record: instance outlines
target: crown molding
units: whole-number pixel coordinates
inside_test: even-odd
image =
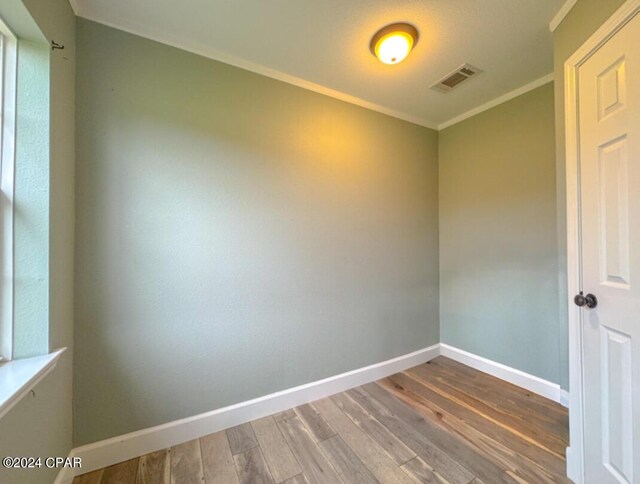
[[[553,33],[556,29],[568,14],[578,1],[576,0],[566,0],[565,2],[556,14],[552,19],[549,24],[549,30]]]
[[[535,89],[544,85],[554,80],[554,74],[551,73],[542,77],[510,92],[492,100],[473,109],[442,123],[438,127],[438,131],[445,129],[467,119],[483,112],[508,101]]]
[[[549,74],[543,77],[439,124],[422,118],[395,110],[337,90],[264,66],[218,51],[200,43],[192,42],[164,32],[159,32],[150,27],[136,24],[125,19],[106,20],[99,14],[81,6],[83,0],[69,0],[76,15],[91,21],[138,36],[192,53],[273,79],[277,80],[348,103],[401,120],[437,131],[442,130],[466,119],[514,98],[549,82],[553,81],[553,73]],[[566,5],[577,0],[569,0]]]
[[[88,20],[138,36],[186,51],[245,70],[255,73],[342,101],[424,127],[437,130],[437,123],[436,123],[377,104],[358,97],[347,94],[265,66],[259,65],[232,55],[220,52],[205,45],[174,36],[165,32],[159,33],[150,27],[134,24],[125,20],[120,20],[116,22],[106,21],[89,11],[83,11],[80,16]],[[69,0],[76,3],[80,0]]]

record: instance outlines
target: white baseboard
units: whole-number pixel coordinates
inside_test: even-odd
[[[440,346],[440,354],[449,358],[523,388],[568,407],[568,392],[561,389],[560,385],[551,382],[519,370],[507,366],[463,350],[441,343]]]
[[[358,386],[378,380],[421,364],[441,355],[521,387],[568,407],[568,393],[558,385],[521,371],[445,344],[441,343],[424,349],[369,366],[230,406],[79,447],[72,450],[68,456],[82,458],[82,469],[62,469],[55,480],[55,484],[70,484],[75,476],[89,472],[204,436],[309,402],[323,398]],[[570,449],[566,450],[568,463]]]
[[[58,475],[55,484],[70,484],[74,476],[86,473],[213,433],[306,403],[323,398],[358,386],[378,380],[426,362],[439,355],[439,344],[398,357],[362,368],[223,408],[90,444],[73,449],[69,456],[82,458],[82,469],[63,469]]]

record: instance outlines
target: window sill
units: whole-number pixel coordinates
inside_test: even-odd
[[[0,364],[0,418],[2,418],[6,413],[38,384],[48,373],[52,371],[60,357],[67,348],[63,348],[46,355],[14,360]]]

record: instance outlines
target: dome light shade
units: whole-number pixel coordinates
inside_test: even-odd
[[[413,26],[406,23],[396,23],[387,26],[378,31],[371,40],[370,47],[372,54],[385,64],[397,64],[406,58],[417,42],[418,38],[418,30]]]

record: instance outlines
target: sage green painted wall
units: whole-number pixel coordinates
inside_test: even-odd
[[[557,266],[553,83],[550,83],[441,131],[439,139],[440,193],[440,266],[441,336],[443,342],[553,382],[560,382]]]
[[[557,163],[557,204],[559,273],[558,274],[560,294],[559,317],[562,330],[560,335],[561,353],[561,384],[563,388],[569,388],[568,333],[568,307],[571,297],[567,294],[567,290],[566,187],[566,176],[564,98],[564,63],[609,17],[623,4],[624,0],[579,0],[553,33],[555,93],[556,155]]]
[[[68,348],[53,371],[7,414],[0,421],[0,456],[67,456],[72,446],[72,375],[73,313],[74,175],[75,17],[67,0],[1,0],[0,14],[15,30],[22,42],[20,56],[25,53],[24,48],[31,46],[33,55],[47,55],[45,70],[29,81],[39,83],[47,77],[46,93],[40,92],[36,107],[46,111],[49,123],[41,119],[22,119],[22,127],[40,127],[45,131],[31,130],[32,135],[37,132],[37,143],[41,146],[43,133],[48,153],[37,152],[38,170],[30,173],[16,173],[16,203],[19,212],[24,205],[36,219],[19,219],[27,215],[24,211],[17,214],[16,224],[21,223],[26,238],[29,224],[34,224],[36,237],[31,242],[37,241],[39,254],[49,254],[44,259],[32,257],[29,265],[24,265],[30,259],[25,255],[16,269],[32,280],[28,285],[21,279],[17,288],[25,296],[19,303],[24,311],[16,314],[16,325],[21,326],[26,318],[32,325],[34,338],[21,338],[18,349],[23,354],[44,353],[60,347]],[[8,484],[49,484],[55,479],[57,469],[8,470],[0,467],[0,482]],[[51,53],[48,47],[49,38],[65,45],[65,50]],[[20,133],[21,123],[18,119],[18,138],[29,132]],[[36,152],[25,146],[23,154]],[[17,166],[18,171],[29,167]],[[22,162],[18,152],[17,164]],[[28,60],[23,56],[20,62]]]
[[[436,132],[274,80],[84,20],[78,20],[77,165],[75,428],[78,445],[207,411],[375,363],[438,343],[438,193]]]

